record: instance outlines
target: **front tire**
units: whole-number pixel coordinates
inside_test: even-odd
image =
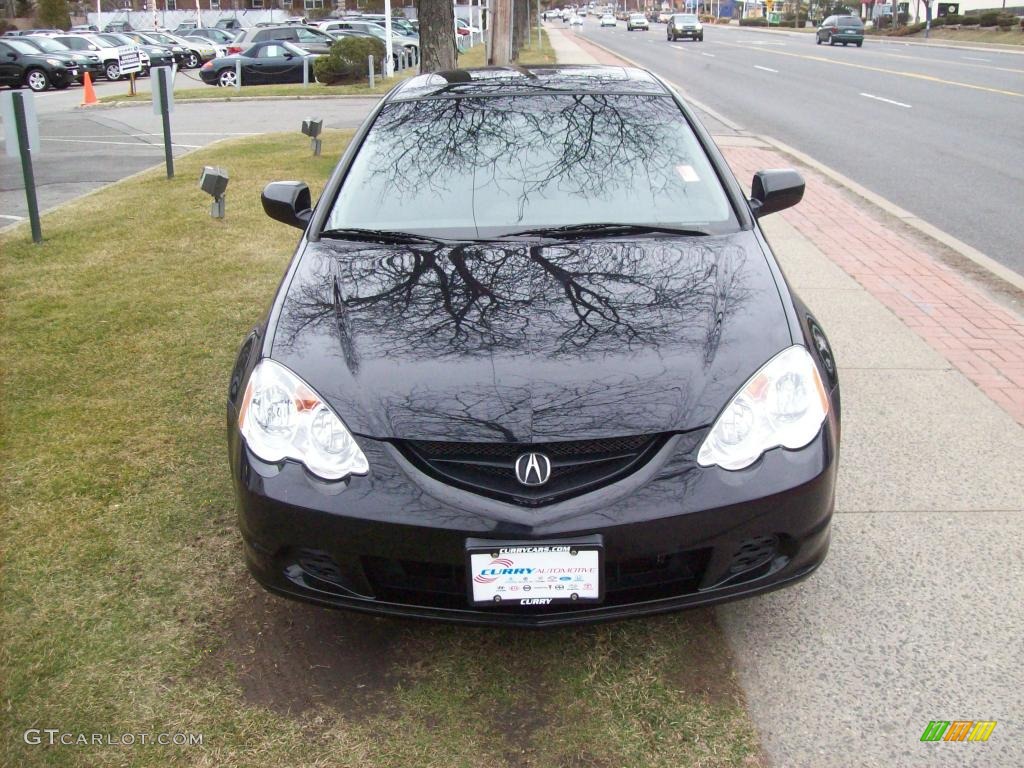
[[[121,78],[119,63],[112,62],[105,65],[104,72],[106,79],[110,81],[115,81]]]
[[[25,84],[34,92],[41,92],[47,90],[50,86],[50,80],[46,73],[41,69],[35,68],[28,71],[25,76]]]
[[[861,42],[857,42],[856,45],[859,48],[861,48],[863,44],[863,41],[859,41]]]
[[[834,47],[835,45],[835,41],[831,34],[830,34],[828,38],[828,43],[829,45]]]
[[[236,84],[236,73],[234,69],[225,69],[220,72],[217,79],[218,85],[221,87],[234,87]]]
[[[199,66],[200,62],[199,56],[195,52],[191,52],[186,58],[184,63],[186,68],[196,68]]]
[[[816,43],[817,45],[821,45],[822,43],[820,36],[816,35]]]

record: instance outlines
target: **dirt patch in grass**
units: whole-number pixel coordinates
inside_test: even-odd
[[[224,621],[217,642],[221,645],[200,668],[198,676],[216,679],[230,676],[240,685],[244,702],[282,714],[296,715],[324,706],[334,709],[351,721],[364,720],[383,711],[394,688],[409,678],[407,665],[410,661],[407,622],[346,611],[338,611],[286,599],[267,592],[246,576],[231,614]]]

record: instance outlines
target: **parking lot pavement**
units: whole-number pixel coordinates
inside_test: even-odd
[[[809,579],[793,588],[722,606],[716,610],[736,657],[739,678],[771,764],[779,766],[1024,766],[1024,680],[1020,668],[1024,614],[1024,410],[1024,317],[940,262],[922,244],[894,231],[880,211],[855,201],[812,169],[801,168],[808,185],[802,204],[762,223],[789,280],[829,333],[837,357],[843,389],[843,434],[832,548],[823,566]],[[718,141],[737,177],[745,184],[756,169],[791,166],[795,161],[752,136],[718,136]],[[987,743],[919,741],[931,720],[994,720],[998,723]],[[572,45],[563,45],[564,61],[572,64]]]
[[[71,108],[39,114],[41,151],[33,160],[40,209],[44,211],[79,195],[163,162],[163,138],[160,117],[154,114],[150,103],[145,101],[137,106],[83,110]],[[346,99],[274,100],[223,103],[177,102],[171,120],[175,156],[221,139],[267,132],[295,131],[297,141],[305,141],[299,131],[302,119],[311,116],[322,117],[326,128],[356,128],[377,102],[377,98]],[[20,162],[0,152],[0,227],[23,220],[27,213]],[[323,148],[325,153],[332,152],[328,141]]]

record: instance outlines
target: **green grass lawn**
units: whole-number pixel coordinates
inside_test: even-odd
[[[168,182],[160,169],[79,200],[43,217],[44,244],[33,245],[24,226],[0,236],[1,345],[4,353],[0,439],[4,508],[0,523],[0,766],[205,766],[324,765],[368,768],[428,766],[714,766],[762,764],[758,744],[732,676],[730,656],[709,610],[587,628],[537,632],[474,629],[364,617],[306,607],[269,596],[253,586],[243,567],[226,456],[224,413],[228,377],[239,342],[264,311],[291,255],[298,233],[263,216],[258,191],[273,178],[305,178],[317,192],[351,134],[327,132],[322,157],[314,158],[302,136],[276,135],[223,143],[176,160],[177,178]],[[91,734],[202,733],[203,746],[35,746],[23,742],[29,728]],[[231,172],[226,220],[213,220],[196,182],[203,165],[224,166]]]

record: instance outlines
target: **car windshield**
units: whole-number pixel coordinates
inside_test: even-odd
[[[682,23],[696,23],[698,20],[697,16],[693,15],[677,15],[675,18],[676,21]]]
[[[26,41],[19,40],[15,39],[5,38],[4,42],[17,51],[24,54],[38,54],[39,50]]]
[[[547,95],[445,98],[390,103],[381,111],[351,166],[329,216],[326,229],[379,229],[467,239],[494,237],[532,229],[593,224],[657,225],[713,232],[735,231],[737,227],[727,196],[687,121],[673,100],[663,96],[556,94]]]
[[[50,38],[40,37],[33,37],[30,42],[44,51],[54,53],[65,53],[69,51],[68,47]]]

